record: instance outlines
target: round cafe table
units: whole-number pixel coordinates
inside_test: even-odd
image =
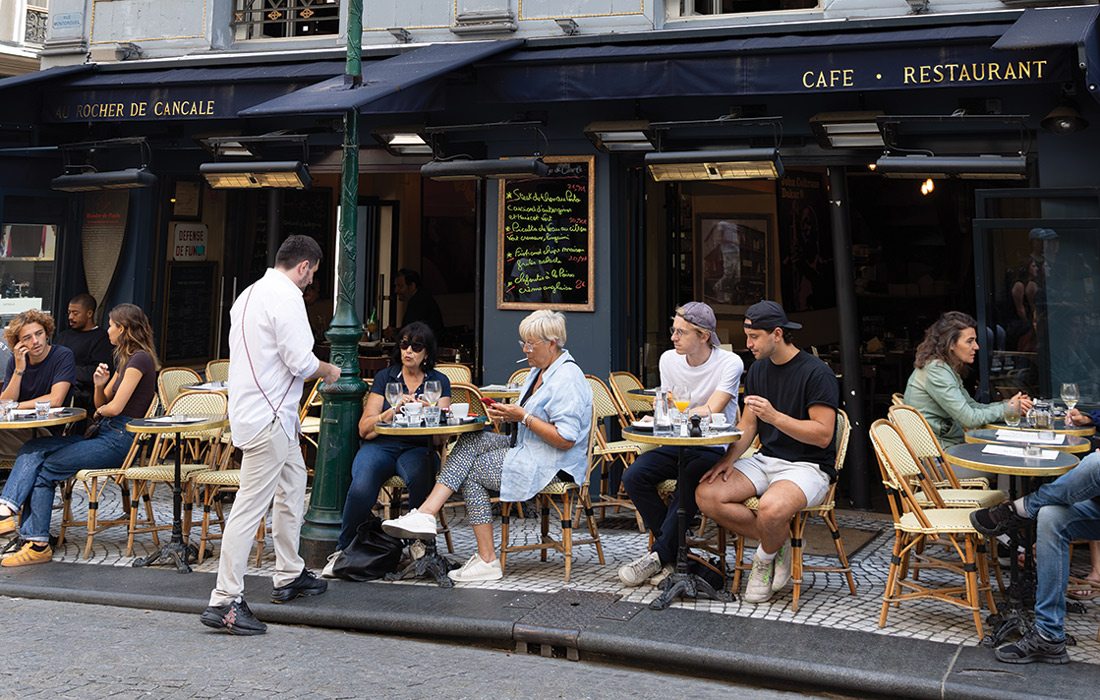
[[[184,418],[169,416],[131,420],[126,426],[127,431],[138,434],[161,434],[174,433],[176,437],[173,489],[173,519],[171,540],[150,556],[136,559],[132,562],[134,567],[142,567],[161,563],[165,564],[170,563],[175,565],[179,573],[191,573],[191,568],[188,561],[191,555],[190,547],[183,542],[182,531],[181,447],[183,434],[224,428],[230,424],[226,416],[191,416]]]
[[[1074,468],[1080,461],[1070,452],[1053,450],[1055,459],[1026,458],[1020,454],[1009,455],[991,454],[985,451],[991,444],[967,443],[948,447],[944,450],[947,461],[952,465],[994,474],[1010,475],[1010,497],[1013,501],[1021,494],[1030,493],[1035,487],[1035,480],[1060,476]],[[994,647],[1000,644],[1014,631],[1021,635],[1025,634],[1031,623],[1031,607],[1029,598],[1034,596],[1034,568],[1033,551],[1035,522],[1029,519],[1026,531],[1011,531],[1009,548],[1012,554],[1009,558],[1010,584],[1007,594],[1007,606],[997,614],[989,617],[988,622],[993,630],[980,642],[983,646]],[[1024,550],[1024,567],[1020,569],[1015,554],[1021,545]]]
[[[0,420],[0,430],[14,430],[30,428],[44,428],[71,424],[84,420],[87,412],[81,408],[66,407],[59,409],[51,409],[47,418],[39,418],[34,415],[33,409],[20,409],[32,411],[29,415],[18,415],[6,420]]]
[[[449,588],[455,584],[448,575],[451,565],[449,560],[437,552],[436,537],[425,541],[425,555],[409,563],[402,571],[386,575],[386,580],[400,580],[432,577],[440,587]],[[473,421],[453,425],[444,423],[431,427],[420,426],[416,427],[397,425],[390,423],[376,423],[375,430],[378,434],[403,437],[454,436],[484,430],[490,423],[480,418]],[[444,464],[447,456],[440,446],[440,469]]]
[[[508,402],[513,401],[519,398],[520,392],[519,388],[513,389],[505,389],[479,388],[479,392],[482,397]]]
[[[1089,437],[1096,434],[1096,426],[1092,425],[1086,426],[1080,426],[1066,427],[1061,420],[1054,422],[1054,426],[1050,430],[1056,434],[1063,434],[1071,436],[1085,437]],[[1015,426],[1010,426],[1002,421],[988,424],[982,427],[987,429],[1000,430],[1020,430],[1033,431],[1038,429],[1031,426],[1027,426],[1022,423]]]
[[[727,601],[733,599],[725,590],[717,591],[704,579],[688,572],[688,549],[686,541],[687,519],[684,504],[684,489],[677,488],[677,533],[678,541],[676,569],[662,584],[663,590],[659,597],[650,603],[650,609],[665,610],[673,600],[683,597],[697,598],[702,597],[713,600]],[[678,463],[678,482],[683,484],[687,453],[690,448],[697,447],[729,445],[738,441],[742,432],[732,427],[722,431],[712,431],[709,435],[701,437],[685,437],[678,435],[656,435],[652,432],[631,427],[622,430],[623,438],[636,442],[661,446],[674,446],[679,448]]]
[[[1089,438],[1072,435],[1066,435],[1064,442],[1058,444],[1033,442],[1043,448],[1073,454],[1086,453],[1092,450]],[[1001,444],[1001,445],[1022,447],[1025,443],[1018,441],[998,439],[997,435],[998,430],[982,428],[966,431],[964,438],[966,443],[981,444]]]
[[[630,389],[627,391],[628,395],[648,401],[652,403],[655,401],[657,389],[639,389]]]

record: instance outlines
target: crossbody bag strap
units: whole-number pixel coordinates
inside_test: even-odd
[[[258,379],[247,341],[247,335],[245,332],[244,321],[247,314],[248,307],[254,287],[250,287],[247,294],[242,312],[241,327],[242,341],[250,369],[254,382],[265,400],[271,409],[275,418],[277,419],[281,408],[294,383],[293,377],[280,400],[277,408],[264,390]]]

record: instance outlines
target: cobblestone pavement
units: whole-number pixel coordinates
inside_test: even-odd
[[[935,601],[913,601],[891,609],[885,629],[877,627],[894,534],[888,516],[838,511],[840,527],[877,532],[868,544],[850,557],[858,594],[851,597],[842,573],[806,573],[798,612],[791,610],[792,596],[790,586],[765,605],[703,601],[678,601],[674,606],[714,613],[777,620],[950,643],[976,645],[979,640],[966,610]],[[617,577],[617,567],[645,553],[648,538],[637,531],[633,518],[613,515],[599,525],[607,565],[600,566],[593,546],[576,547],[571,583],[563,585],[562,556],[552,552],[547,562],[540,562],[536,551],[510,555],[504,580],[462,586],[513,591],[550,592],[563,588],[620,593],[625,601],[648,602],[658,595],[656,587],[623,588]],[[1070,651],[1071,659],[1100,665],[1100,641],[1096,640],[1100,616],[1096,602],[1085,602],[1085,612],[1067,615],[1067,631],[1079,641]],[[133,558],[125,556],[126,528],[115,528],[97,536],[91,563],[129,567]],[[448,509],[448,519],[452,529],[456,559],[464,561],[475,549],[472,533],[465,525],[463,508]],[[54,555],[57,561],[80,561],[84,540],[84,529],[72,529],[65,545]],[[536,542],[540,537],[536,518],[512,518],[512,541]],[[153,501],[158,522],[170,522],[171,512],[168,489],[163,487]],[[109,488],[101,501],[100,518],[112,518],[120,509],[117,489]],[[252,574],[270,574],[275,563],[269,535],[260,567],[249,568]],[[150,535],[140,535],[135,540],[135,556],[142,556],[154,551]],[[1088,549],[1080,547],[1075,559],[1076,573],[1085,574]],[[74,491],[74,513],[81,517],[87,508],[79,488]],[[216,555],[197,565],[196,570],[214,572],[217,568]],[[836,560],[809,556],[806,562],[827,564]],[[403,582],[388,585],[433,585],[422,582]],[[921,575],[932,581],[939,573],[931,571]],[[192,533],[196,542],[199,530],[197,524]],[[551,534],[560,531],[552,521]],[[499,542],[499,518],[495,526]],[[728,555],[733,560],[732,543]]]
[[[0,613],[9,629],[19,630],[16,654],[0,673],[0,698],[213,698],[608,698],[681,697],[721,699],[750,690],[753,698],[784,700],[807,696],[786,691],[749,688],[721,681],[543,657],[469,646],[460,646],[307,627],[280,626],[264,637],[234,638],[200,626],[197,616],[45,601],[0,599]]]

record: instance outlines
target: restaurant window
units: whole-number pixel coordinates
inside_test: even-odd
[[[817,0],[680,0],[679,7],[679,16],[686,17],[775,11],[815,9],[818,5]]]
[[[0,232],[0,322],[5,324],[14,315],[32,309],[50,311],[53,307],[53,299],[56,276],[56,260],[57,226],[52,224],[4,224]]]
[[[247,40],[277,38],[298,38],[329,35],[337,35],[339,31],[340,0],[236,0],[232,24],[236,40]]]

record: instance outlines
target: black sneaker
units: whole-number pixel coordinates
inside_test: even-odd
[[[225,605],[208,607],[200,616],[200,621],[206,626],[217,629],[223,629],[234,635],[244,636],[261,635],[266,632],[267,626],[256,618],[243,598]]]
[[[994,537],[1005,533],[1013,529],[1017,529],[1026,524],[1027,520],[1017,514],[1014,504],[1010,501],[1006,501],[990,508],[983,508],[972,511],[969,516],[972,526],[979,532],[989,537]]]
[[[327,590],[328,582],[317,578],[309,569],[303,569],[300,575],[292,582],[283,586],[273,588],[271,596],[271,603],[284,603],[301,596],[307,596],[320,595]]]
[[[1046,639],[1033,627],[1017,642],[1003,646],[995,650],[995,656],[998,661],[1015,664],[1026,664],[1036,662],[1052,664],[1068,664],[1069,660],[1065,640],[1054,642]]]

